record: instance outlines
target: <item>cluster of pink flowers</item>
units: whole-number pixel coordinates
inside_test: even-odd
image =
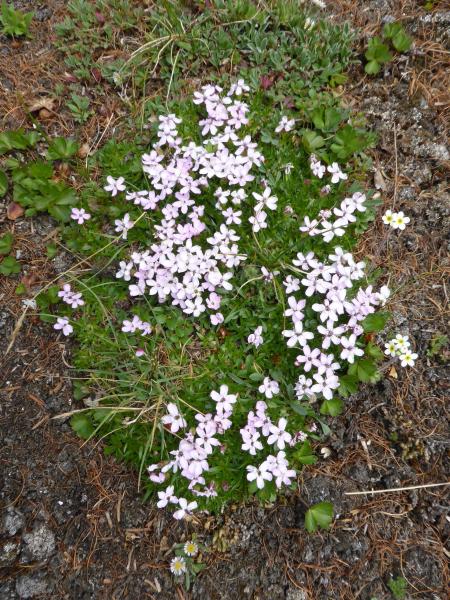
[[[311,398],[320,394],[326,399],[331,399],[334,391],[339,387],[339,378],[337,373],[342,367],[339,359],[351,364],[365,352],[357,344],[357,339],[364,332],[360,323],[380,305],[384,303],[390,291],[385,287],[376,293],[371,286],[359,289],[356,295],[349,294],[355,282],[364,277],[364,262],[356,262],[351,254],[337,246],[329,257],[329,262],[325,263],[318,260],[313,252],[306,254],[298,253],[293,263],[293,270],[302,273],[305,277],[297,280],[299,288],[307,299],[312,296],[323,296],[323,301],[312,303],[311,308],[316,313],[320,323],[314,332],[305,330],[304,323],[306,299],[297,299],[293,295],[288,297],[289,308],[283,313],[292,321],[292,328],[281,332],[287,339],[288,347],[301,349],[294,363],[304,371],[299,377],[295,388],[297,396],[301,401],[305,396]],[[308,343],[313,340],[321,346],[312,349]],[[329,351],[331,346],[336,347],[336,354]]]
[[[73,291],[70,284],[64,284],[62,289],[58,293],[58,297],[64,302],[69,305],[72,309],[76,309],[79,307],[84,305],[84,301],[80,292]],[[66,317],[57,317],[57,321],[54,325],[54,330],[61,330],[65,336],[69,336],[73,331],[73,326],[69,323],[69,319]]]
[[[262,189],[249,195],[245,188],[255,184],[254,168],[262,166],[264,158],[248,134],[239,135],[242,127],[248,123],[248,106],[238,98],[249,89],[239,80],[226,95],[219,86],[207,85],[194,94],[194,103],[204,108],[206,116],[199,121],[203,143],[184,142],[178,130],[182,120],[174,114],[159,117],[156,146],[142,157],[143,169],[150,181],[151,190],[126,191],[123,180],[108,179],[107,189],[114,195],[125,190],[127,200],[147,211],[160,211],[161,218],[154,227],[154,242],[145,251],[133,251],[129,260],[120,262],[116,277],[128,282],[131,297],[152,295],[161,303],[169,302],[196,319],[207,312],[214,327],[225,320],[220,310],[223,294],[233,289],[233,272],[247,257],[239,250],[239,228],[245,225],[243,213],[251,213],[247,221],[254,234],[268,227],[268,213],[277,210],[278,200],[264,180]],[[364,354],[357,341],[362,332],[361,321],[385,301],[389,291],[374,292],[371,286],[354,292],[354,284],[364,277],[364,263],[355,261],[350,253],[337,246],[324,263],[311,252],[306,255],[298,253],[283,281],[288,303],[284,314],[293,325],[282,332],[288,347],[296,350],[295,364],[300,371],[295,387],[298,399],[322,397],[330,400],[339,385],[338,372],[346,362],[351,364]],[[171,433],[178,436],[184,431],[176,450],[170,450],[170,460],[149,466],[149,479],[158,484],[166,483],[169,473],[179,473],[188,483],[188,491],[195,497],[209,497],[217,495],[214,483],[205,481],[214,450],[225,451],[218,437],[232,427],[231,417],[237,398],[223,385],[210,396],[216,404],[215,412],[195,414],[196,424],[191,429],[176,403],[170,402],[160,423]],[[290,430],[287,418],[270,419],[265,401],[260,400],[248,414],[246,425],[240,429],[243,450],[252,456],[273,451],[257,466],[247,466],[247,479],[261,489],[270,481],[278,487],[291,484],[296,472],[289,467],[286,450],[305,440],[308,433]],[[333,209],[321,211],[315,220],[305,216],[300,231],[311,236],[320,235],[326,243],[343,235],[347,226],[356,221],[358,212],[366,211],[364,194],[356,192]],[[158,506],[175,505],[175,518],[184,517],[197,507],[197,502],[175,496],[170,484],[164,492],[158,492]],[[323,194],[329,193],[331,186],[347,179],[337,162],[326,167],[312,154],[310,164],[313,174],[322,180],[328,172],[331,181],[323,189]],[[196,241],[209,225],[205,205],[197,200],[212,187],[216,212],[214,231],[204,242]],[[266,375],[257,390],[269,400],[280,393],[279,383]],[[151,327],[135,316],[123,322],[122,331],[150,333]],[[314,296],[310,307],[317,315],[318,325],[306,330],[304,323],[307,301]],[[261,325],[248,334],[247,342],[257,348],[265,343]],[[116,231],[125,238],[133,223],[128,214],[116,222]],[[295,125],[295,120],[283,116],[275,132],[289,132]],[[261,266],[262,280],[269,285],[280,273]]]
[[[168,472],[179,473],[189,482],[188,488],[194,496],[207,498],[218,495],[213,482],[207,485],[204,475],[210,468],[208,458],[221,443],[216,437],[226,432],[232,425],[231,419],[233,408],[237,401],[237,395],[229,393],[228,385],[221,385],[219,391],[212,391],[210,396],[215,405],[215,410],[206,414],[198,413],[195,416],[197,423],[194,431],[188,430],[180,441],[177,450],[170,451],[171,459],[164,464],[151,464],[148,469],[150,478],[153,482],[160,484],[164,482]],[[158,506],[165,506],[168,502],[181,506],[174,514],[174,517],[178,519],[183,517],[197,506],[196,502],[188,503],[187,499],[173,497],[173,486],[169,486],[165,492],[157,492],[160,499]],[[168,413],[161,418],[162,424],[174,434],[187,428],[187,423],[185,419],[180,413],[175,403],[169,403],[167,407]],[[167,501],[164,505],[159,503]]]
[[[305,216],[303,225],[299,228],[301,232],[307,233],[312,237],[321,235],[325,242],[329,242],[335,237],[342,237],[345,233],[346,227],[350,224],[356,222],[356,217],[355,212],[363,212],[367,209],[364,205],[366,198],[365,194],[356,191],[350,198],[344,198],[339,207],[336,207],[331,210],[322,210],[319,214],[319,219],[311,219]],[[329,220],[333,215],[337,217],[334,221]]]
[[[81,293],[77,293],[72,290],[70,284],[65,284],[62,289],[58,293],[58,297],[60,297],[63,301],[74,309],[78,308],[80,306],[84,305],[84,301]]]
[[[219,86],[207,85],[194,94],[194,103],[205,106],[207,117],[198,121],[204,138],[201,144],[191,142],[184,144],[178,132],[181,121],[174,113],[159,118],[156,147],[142,157],[143,169],[149,178],[152,189],[126,193],[126,199],[148,212],[161,208],[161,222],[154,227],[155,241],[145,252],[133,252],[128,263],[122,262],[116,276],[130,282],[129,291],[132,297],[148,294],[156,297],[160,303],[169,301],[188,315],[197,317],[209,309],[211,324],[218,325],[225,319],[220,311],[221,291],[231,291],[233,271],[247,257],[239,251],[240,236],[233,226],[242,224],[242,212],[239,208],[248,198],[244,186],[255,179],[251,168],[262,165],[263,157],[248,135],[239,138],[238,132],[248,121],[248,105],[235,98],[249,89],[241,80],[225,95]],[[223,186],[215,189],[216,206],[224,221],[218,225],[214,234],[207,238],[206,249],[194,240],[206,229],[204,221],[205,207],[195,199],[217,181]],[[249,219],[254,231],[267,227],[265,207],[273,211],[276,207],[276,198],[271,195],[270,188],[266,187],[261,194],[253,193],[256,202],[253,215]],[[133,224],[127,212],[123,219],[116,220],[116,229],[125,239]],[[114,194],[123,189],[123,182],[118,187],[116,179],[108,178],[108,189]]]
[[[122,332],[129,333],[134,333],[137,331],[141,331],[142,335],[149,335],[152,331],[152,326],[147,322],[142,321],[138,316],[134,315],[132,319],[130,320],[125,319],[122,324]]]
[[[178,130],[182,122],[175,113],[159,117],[154,148],[142,156],[142,168],[150,182],[151,190],[128,191],[124,179],[108,176],[105,188],[113,197],[124,191],[126,201],[156,216],[151,241],[146,249],[134,248],[128,259],[120,262],[115,277],[128,283],[130,297],[152,296],[160,303],[170,303],[195,319],[206,313],[214,327],[225,321],[221,309],[223,295],[233,289],[234,271],[248,258],[239,248],[241,227],[256,233],[267,228],[269,215],[278,209],[278,200],[265,180],[256,181],[254,171],[265,161],[256,144],[242,129],[248,122],[249,106],[240,99],[249,89],[241,79],[226,94],[220,86],[206,85],[194,94],[193,102],[204,110],[204,117],[199,120],[202,142],[184,141]],[[262,285],[276,284],[279,276],[287,299],[284,315],[291,322],[282,332],[299,375],[294,388],[299,401],[321,397],[331,400],[339,385],[339,371],[363,355],[358,339],[364,331],[360,323],[388,298],[389,292],[386,287],[377,292],[370,286],[364,288],[354,285],[364,277],[365,265],[340,247],[335,247],[323,263],[313,252],[297,254],[285,275],[261,265]],[[173,505],[174,517],[180,520],[197,508],[197,499],[218,496],[214,481],[207,481],[213,453],[227,451],[219,437],[233,427],[232,418],[238,395],[229,392],[228,385],[222,385],[210,394],[215,410],[195,413],[195,422],[190,424],[177,403],[169,402],[160,421],[162,427],[180,441],[167,460],[150,465],[148,469],[150,481],[168,486],[164,491],[158,491],[158,507]],[[243,451],[255,458],[255,465],[246,466],[246,478],[260,490],[270,481],[277,488],[291,484],[297,474],[288,461],[289,449],[306,440],[314,425],[307,432],[294,430],[286,417],[270,416],[268,403],[260,399],[246,417],[246,424],[239,429]],[[357,221],[357,213],[366,211],[364,194],[356,192],[331,210],[321,210],[314,220],[305,215],[300,231],[311,236],[321,236],[326,243],[344,235],[346,227]],[[313,174],[320,179],[330,175],[330,181],[322,189],[323,196],[335,185],[348,178],[337,163],[326,166],[312,154],[310,165]],[[151,324],[132,314],[122,322],[122,332],[149,335],[152,331]],[[279,382],[264,374],[257,391],[269,401],[281,393]],[[269,324],[262,324],[248,332],[247,343],[256,349],[263,345]],[[125,240],[135,223],[128,213],[115,221],[115,231]],[[59,296],[74,309],[83,304],[82,297],[65,285]],[[171,478],[175,474],[182,477],[191,497],[176,497]],[[276,129],[277,134],[294,129],[296,120],[283,116]],[[212,220],[202,197],[210,191],[216,212]],[[72,328],[67,319],[58,318],[55,328],[65,332]],[[304,320],[307,309],[316,315],[317,325]],[[80,222],[87,218],[79,209],[73,216]],[[144,350],[138,348],[135,356],[143,356]],[[246,193],[249,185],[258,190]]]

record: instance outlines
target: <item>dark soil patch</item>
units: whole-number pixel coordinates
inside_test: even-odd
[[[333,421],[330,458],[303,472],[297,493],[266,509],[252,505],[231,508],[218,518],[200,518],[188,523],[175,523],[170,515],[141,502],[134,473],[102,455],[101,444],[82,444],[65,421],[51,418],[72,408],[67,348],[55,332],[32,317],[26,319],[8,356],[4,354],[23,309],[11,282],[1,280],[0,350],[2,354],[1,429],[3,442],[0,457],[2,477],[0,496],[3,508],[0,553],[0,599],[128,599],[303,600],[392,598],[386,583],[395,576],[407,579],[409,598],[445,600],[448,577],[445,542],[449,527],[444,486],[378,495],[345,496],[350,491],[403,487],[449,481],[446,361],[449,350],[428,356],[432,339],[446,332],[448,323],[448,253],[449,197],[444,185],[449,157],[443,123],[443,65],[450,15],[437,7],[433,14],[421,10],[415,3],[373,2],[341,3],[333,6],[336,16],[348,9],[368,34],[374,33],[383,16],[400,16],[416,39],[417,52],[388,66],[383,77],[369,79],[355,68],[348,98],[354,107],[364,111],[381,138],[372,158],[386,189],[380,189],[387,208],[394,206],[412,217],[410,227],[400,236],[392,235],[379,221],[365,237],[359,252],[387,271],[394,293],[392,331],[408,334],[420,358],[414,370],[389,369],[384,380],[348,400],[346,414]],[[45,72],[50,83],[64,74],[50,40],[52,24],[61,17],[64,2],[40,2],[41,19],[35,19],[32,41],[17,49],[1,38],[0,56],[8,68],[1,73],[2,107],[11,106],[11,94],[36,96],[46,88]],[[55,226],[43,217],[14,222],[27,272],[37,284],[68,266],[63,255],[49,261],[45,257],[45,246]],[[194,531],[210,550],[204,558],[207,566],[189,594],[176,587],[167,568],[172,544],[188,538]],[[334,502],[337,519],[330,532],[309,536],[303,528],[306,506],[324,499]],[[23,124],[27,116],[18,110],[4,116],[4,127]],[[48,122],[49,131],[70,134],[74,123]],[[42,88],[35,88],[23,65],[34,57],[33,77],[40,77]],[[0,227],[7,228],[4,206],[0,213]],[[35,58],[48,53],[44,65]]]

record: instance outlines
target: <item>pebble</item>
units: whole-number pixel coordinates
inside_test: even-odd
[[[44,524],[34,526],[33,532],[23,535],[23,540],[25,544],[25,551],[26,557],[32,560],[43,561],[48,559],[54,553],[56,545],[55,541],[55,537],[52,531]]]

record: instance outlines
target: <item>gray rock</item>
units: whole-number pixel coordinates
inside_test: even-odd
[[[35,574],[25,575],[18,578],[16,584],[16,591],[20,598],[23,599],[33,598],[45,594],[49,593],[50,589],[49,583],[42,574],[37,573]]]
[[[23,540],[26,546],[25,553],[31,560],[39,560],[37,561],[47,560],[52,555],[55,550],[55,537],[52,531],[44,524],[36,525],[32,532],[23,536]]]
[[[307,600],[306,592],[300,589],[294,588],[289,588],[287,591],[286,596],[286,600]]]
[[[3,600],[18,600],[19,598],[16,592],[14,582],[10,580],[0,584],[0,598]]]
[[[21,512],[16,509],[12,507],[9,507],[4,518],[4,531],[10,536],[14,536],[24,527],[25,523],[25,519]]]
[[[0,548],[0,567],[4,567],[12,565],[16,559],[19,553],[20,547],[20,543],[9,540],[2,544]]]

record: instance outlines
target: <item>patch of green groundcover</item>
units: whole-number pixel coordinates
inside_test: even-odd
[[[367,209],[341,238],[330,244],[298,232],[304,216],[315,217],[320,211],[338,206],[344,196],[365,188],[364,173],[369,163],[364,151],[374,144],[374,136],[365,130],[363,116],[350,113],[339,85],[345,81],[345,70],[353,60],[350,27],[333,25],[291,2],[275,2],[263,8],[252,2],[217,2],[211,10],[197,3],[193,9],[171,1],[144,15],[151,27],[141,40],[133,59],[116,65],[111,81],[119,88],[129,76],[139,95],[140,112],[123,123],[118,134],[89,159],[85,170],[75,158],[68,156],[84,183],[78,194],[78,206],[90,211],[92,218],[81,226],[70,221],[62,230],[63,243],[91,269],[71,270],[62,278],[83,295],[86,304],[75,312],[57,301],[57,287],[48,289],[37,298],[45,318],[53,321],[52,314],[69,316],[76,332],[72,360],[77,373],[74,386],[75,395],[87,408],[73,415],[71,424],[82,438],[102,437],[106,452],[137,466],[147,496],[156,491],[144,472],[148,464],[166,460],[175,440],[159,422],[170,401],[180,406],[184,415],[211,410],[210,392],[225,383],[240,399],[233,413],[233,435],[224,436],[226,449],[219,464],[207,473],[216,482],[218,498],[198,503],[212,511],[255,492],[262,501],[276,497],[273,484],[259,491],[246,480],[246,467],[258,460],[242,451],[239,431],[259,396],[257,389],[266,375],[279,382],[282,393],[267,401],[272,419],[288,416],[292,431],[306,431],[314,421],[321,427],[292,453],[292,466],[297,470],[315,461],[313,442],[329,432],[328,416],[342,411],[341,398],[316,404],[297,401],[293,387],[299,371],[294,365],[295,349],[287,350],[285,338],[265,324],[284,322],[285,296],[280,281],[261,286],[261,266],[286,275],[294,254],[313,250],[319,259],[326,259],[336,244],[349,251],[375,215],[376,202],[368,191]],[[194,319],[146,294],[138,300],[130,298],[126,281],[114,279],[119,260],[127,260],[131,252],[153,243],[152,230],[160,217],[151,212],[144,214],[120,195],[112,198],[89,175],[95,173],[125,178],[128,189],[149,189],[141,167],[141,156],[156,142],[154,122],[159,114],[175,113],[184,120],[179,128],[181,136],[199,141],[197,122],[201,111],[186,94],[204,83],[219,83],[225,88],[241,76],[249,86],[250,122],[245,128],[266,159],[260,171],[279,203],[268,228],[255,236],[241,231],[240,251],[249,257],[234,273],[232,291],[224,295],[221,310],[226,319],[220,327],[211,327],[207,315]],[[365,355],[341,375],[340,398],[354,391],[360,381],[375,381],[379,376],[376,368],[381,352],[366,339]],[[312,152],[327,165],[337,161],[350,177],[323,194],[324,181],[312,176],[309,161]],[[153,334],[145,338],[120,331],[122,321],[133,314],[152,324]],[[126,212],[137,222],[125,241],[118,240],[111,223]],[[200,196],[212,217],[203,238],[215,232],[212,189]],[[264,323],[264,345],[256,349],[247,343],[248,334]],[[296,119],[295,129],[288,133],[274,133],[282,115]],[[156,77],[165,92],[149,99],[146,94],[149,76]],[[114,8],[109,0],[102,3],[106,17],[114,22]],[[318,316],[308,309],[305,326],[315,328]],[[186,492],[187,482],[178,479],[178,496]],[[262,191],[257,181],[246,193]],[[142,345],[144,357],[135,357],[135,350]],[[68,41],[65,51],[70,58],[73,48]],[[383,318],[370,329],[382,329]],[[75,21],[73,36],[79,35]]]

